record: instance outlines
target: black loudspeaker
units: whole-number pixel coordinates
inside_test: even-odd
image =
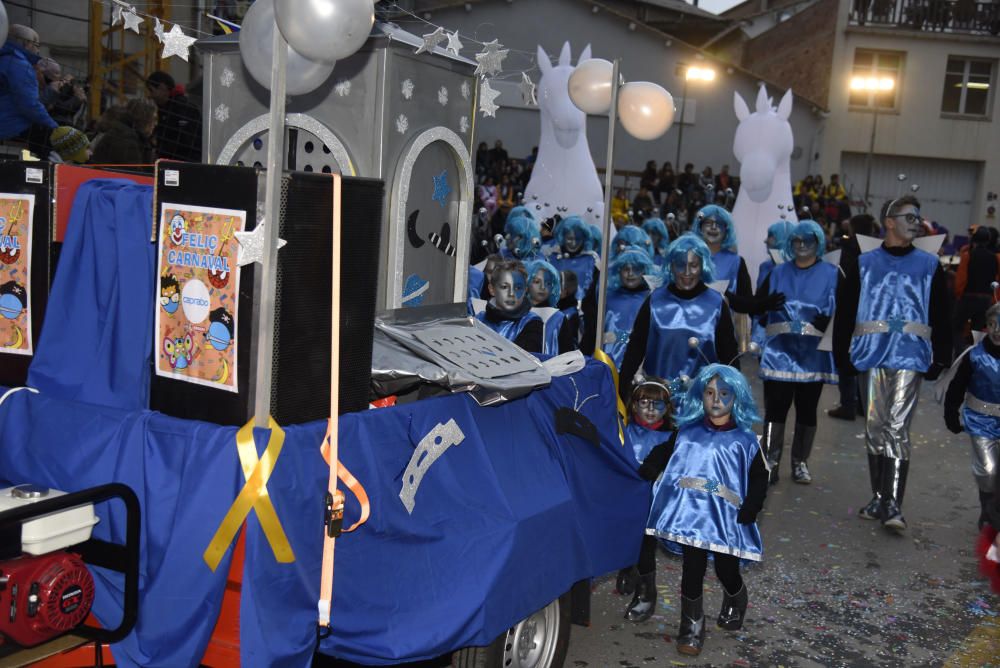
[[[23,386],[26,382],[28,370],[40,337],[51,284],[53,260],[52,221],[54,191],[52,166],[48,163],[38,162],[4,161],[0,163],[0,198],[33,195],[30,221],[14,216],[10,221],[1,211],[0,234],[0,316],[3,320],[0,327],[0,386]],[[24,294],[27,300],[25,304],[30,320],[30,332],[26,331],[27,325],[25,314],[13,318],[15,298],[23,301]],[[30,240],[30,281],[26,278],[25,265],[19,261]],[[27,203],[22,211],[27,215]],[[25,234],[28,228],[30,222],[30,235]]]
[[[331,308],[331,264],[333,213],[339,209],[343,244],[341,289],[339,413],[362,410],[368,408],[384,185],[379,179],[341,178],[341,202],[334,202],[334,176],[295,172],[282,176],[279,234],[287,243],[278,253],[272,379],[270,391],[271,414],[279,424],[286,425],[326,418],[329,414]],[[153,375],[151,407],[171,415],[237,425],[245,424],[253,415],[253,394],[249,385],[254,381],[257,344],[253,323],[257,322],[260,297],[253,265],[242,267],[238,330],[238,394]],[[162,201],[248,210],[246,229],[255,227],[255,211],[264,204],[264,175],[248,168],[222,166],[163,164],[160,171],[168,167],[179,171],[179,184],[191,183],[192,199],[178,199],[175,187],[163,193],[163,176],[158,174],[157,215]],[[224,173],[239,174],[238,182],[222,188]],[[220,196],[225,192],[243,202],[242,206]]]

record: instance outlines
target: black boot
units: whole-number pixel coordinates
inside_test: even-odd
[[[619,595],[629,595],[635,592],[639,576],[638,569],[635,565],[630,567],[621,569],[618,573],[615,590]]]
[[[793,481],[802,484],[810,484],[812,480],[807,464],[816,434],[816,427],[796,424],[793,439],[791,452],[793,472]]]
[[[870,483],[873,494],[872,499],[863,507],[859,509],[858,514],[862,519],[873,520],[880,519],[882,494],[881,496],[882,482],[881,480],[884,457],[885,456],[868,453],[868,459],[870,479]]]
[[[883,464],[882,475],[882,523],[885,528],[900,533],[906,529],[907,525],[901,511],[901,507],[903,499],[908,471],[909,461],[886,457]]]
[[[682,595],[681,599],[682,607],[682,613],[680,625],[676,641],[676,645],[679,653],[687,655],[696,656],[701,652],[704,643],[705,629],[705,620],[703,612],[703,596],[696,599],[688,599]]]
[[[657,598],[655,579],[655,571],[639,575],[634,596],[626,610],[625,619],[634,622],[640,622],[648,620],[654,614]]]
[[[827,410],[827,414],[831,417],[850,421],[854,421],[856,414],[855,408],[852,406],[841,405]]]
[[[979,530],[980,530],[990,522],[989,513],[988,509],[994,498],[994,494],[989,492],[984,492],[980,489],[979,495],[981,510],[977,526]]]
[[[776,484],[779,479],[778,471],[781,459],[783,448],[785,425],[784,423],[766,422],[764,426],[764,430],[761,442],[761,446],[765,455],[770,471],[769,483],[772,485]]]
[[[744,583],[736,594],[730,595],[723,586],[724,593],[721,610],[716,624],[721,628],[727,630],[738,630],[742,627],[748,603],[748,592]]]

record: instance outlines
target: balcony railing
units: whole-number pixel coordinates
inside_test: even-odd
[[[855,0],[849,17],[852,25],[888,26],[920,31],[1000,36],[1000,0],[993,2],[975,2],[971,0]]]

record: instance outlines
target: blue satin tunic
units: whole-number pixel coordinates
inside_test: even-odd
[[[543,353],[547,355],[556,355],[560,354],[559,347],[559,337],[560,331],[567,318],[565,311],[556,311],[544,322],[543,343]]]
[[[620,289],[608,291],[605,321],[605,334],[602,348],[614,361],[616,368],[620,368],[638,311],[649,294],[649,290],[633,291]]]
[[[582,300],[591,286],[594,277],[596,264],[594,255],[587,253],[582,253],[573,257],[566,256],[559,258],[554,258],[550,260],[551,264],[559,271],[574,271],[578,280],[578,285],[576,293],[576,297],[578,301]]]
[[[534,320],[542,320],[538,315],[530,311],[520,318],[516,320],[509,320],[505,319],[497,323],[493,322],[486,318],[486,312],[482,311],[476,315],[476,318],[505,338],[513,342],[522,332],[528,323]]]
[[[967,391],[980,400],[989,403],[1000,404],[1000,360],[994,357],[986,351],[982,341],[968,353],[972,369],[972,373]],[[966,430],[970,435],[996,439],[1000,439],[1000,418],[976,412],[965,405],[963,415]]]
[[[667,431],[657,431],[643,426],[632,420],[626,426],[624,431],[625,435],[626,443],[630,445],[633,451],[637,465],[641,464],[649,454],[654,447],[669,440],[671,432]]]
[[[671,293],[667,286],[655,289],[650,296],[650,322],[647,346],[643,368],[647,374],[651,374],[669,381],[676,381],[682,373],[693,378],[703,365],[718,362],[714,339],[723,301],[723,296],[710,288],[691,299],[683,299]],[[688,341],[693,336],[699,340],[698,348],[690,348]]]
[[[757,280],[755,288],[755,292],[759,292],[764,281],[776,265],[773,260],[769,258],[759,265]],[[759,323],[760,317],[751,317],[751,341],[757,343],[762,349],[765,341],[764,327]]]
[[[821,260],[804,269],[797,267],[794,262],[787,262],[774,268],[770,275],[770,293],[784,293],[787,301],[781,310],[767,312],[767,324],[790,323],[793,332],[781,333],[766,338],[760,362],[760,376],[765,379],[789,382],[813,382],[838,383],[838,377],[835,367],[832,352],[816,350],[822,337],[793,333],[819,315],[824,315],[832,318],[839,270],[836,266]]]
[[[473,302],[474,299],[481,299],[481,293],[485,280],[485,275],[483,271],[475,267],[470,265],[468,269],[468,283],[467,310],[470,315],[474,315]]]
[[[714,278],[716,281],[727,280],[728,284],[727,290],[735,293],[736,290],[741,258],[738,254],[726,249],[722,249],[716,253],[712,257],[715,268]]]
[[[653,500],[647,526],[647,533],[668,541],[667,547],[676,551],[680,545],[689,545],[754,561],[762,559],[762,539],[756,523],[743,525],[737,522],[738,506],[719,495],[702,489],[692,489],[681,486],[683,478],[703,479],[709,489],[723,486],[734,492],[742,501],[748,492],[750,467],[759,450],[758,439],[753,433],[738,429],[716,430],[702,422],[682,428],[678,434],[673,455],[663,473],[653,485]]]
[[[881,247],[859,256],[861,287],[856,322],[889,321],[891,331],[851,337],[850,356],[853,365],[860,371],[881,368],[925,372],[932,362],[931,342],[914,334],[899,331],[906,322],[928,324],[931,282],[938,265],[937,257],[918,248],[898,258]]]

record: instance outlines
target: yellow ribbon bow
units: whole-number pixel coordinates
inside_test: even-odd
[[[593,358],[607,365],[611,372],[617,405],[619,438],[623,446],[625,442],[623,428],[623,423],[627,421],[627,413],[619,392],[619,374],[613,359],[604,351],[599,347],[594,351]]]

